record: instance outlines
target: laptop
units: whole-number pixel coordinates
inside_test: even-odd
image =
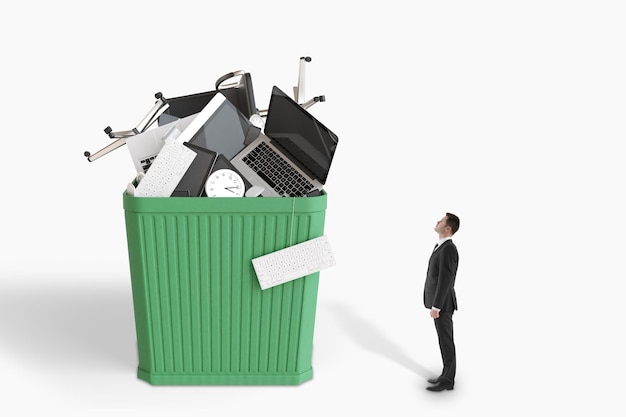
[[[274,85],[272,91],[265,124],[264,132],[230,160],[233,166],[253,185],[263,187],[262,197],[297,197],[319,194],[325,184],[338,142],[338,137],[295,101]]]

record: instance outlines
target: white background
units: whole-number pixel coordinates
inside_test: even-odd
[[[2,8],[1,37],[2,192],[0,290],[0,409],[13,413],[64,410],[81,415],[170,415],[175,412],[241,416],[348,415],[424,416],[442,412],[460,415],[623,415],[624,327],[623,313],[624,151],[626,104],[626,8],[621,1],[457,1],[313,2],[265,1],[213,2],[103,1],[12,2]],[[295,387],[155,387],[137,379],[134,325],[121,195],[135,171],[125,147],[89,164],[82,152],[95,151],[109,143],[103,127],[123,130],[135,127],[152,106],[157,90],[170,97],[212,90],[218,76],[240,69],[251,73],[258,107],[266,107],[273,84],[288,92],[296,84],[300,56],[313,57],[306,71],[306,98],[325,94],[326,100],[309,111],[339,136],[340,142],[326,187],[328,202],[326,229],[339,265],[321,273],[314,343],[314,379]],[[461,257],[456,286],[460,308],[455,317],[458,364],[456,390],[437,394],[427,392],[425,379],[438,374],[441,366],[434,327],[422,302],[422,289],[429,253],[437,238],[432,228],[447,210],[459,215],[462,226],[455,239]]]

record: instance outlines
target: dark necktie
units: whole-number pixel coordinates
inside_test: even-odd
[[[433,250],[433,252],[438,248],[439,244],[436,244]]]

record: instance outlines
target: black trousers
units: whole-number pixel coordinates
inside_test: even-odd
[[[453,319],[452,321],[453,312],[449,311],[440,311],[439,316],[434,322],[437,333],[443,364],[443,370],[440,378],[441,382],[448,383],[454,383],[456,372],[456,353],[453,334]]]

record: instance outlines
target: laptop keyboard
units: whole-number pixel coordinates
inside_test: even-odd
[[[265,143],[261,142],[258,146],[253,149],[250,153],[243,158],[243,161],[271,186],[280,195],[292,197],[304,196],[316,187],[290,165],[277,153]]]

